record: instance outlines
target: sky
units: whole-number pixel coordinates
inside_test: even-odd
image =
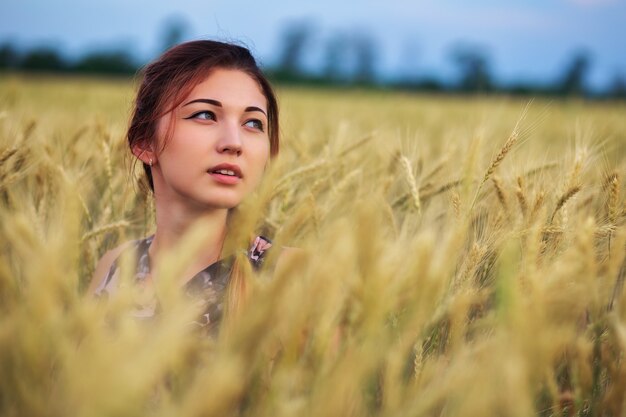
[[[310,23],[314,30],[314,42],[310,48],[309,62],[313,66],[322,54],[322,45],[337,33],[364,32],[377,42],[377,73],[383,77],[411,74],[429,74],[446,79],[455,75],[449,52],[454,44],[477,45],[489,54],[492,70],[500,82],[509,82],[514,80],[547,81],[557,78],[576,51],[585,50],[591,53],[590,83],[597,88],[605,87],[617,74],[626,75],[626,0],[392,0],[376,1],[326,0],[306,1],[266,0],[262,1],[214,0],[109,0],[102,2],[74,0],[0,0],[0,43],[8,41],[27,47],[38,45],[54,45],[70,56],[77,56],[93,48],[126,49],[144,61],[154,57],[159,51],[164,23],[174,16],[187,22],[186,39],[209,38],[241,41],[250,47],[263,64],[272,65],[279,57],[281,34],[288,24]]]

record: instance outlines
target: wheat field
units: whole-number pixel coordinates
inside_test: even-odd
[[[626,274],[626,103],[532,100],[497,97],[441,97],[378,91],[279,89],[282,123],[281,154],[273,161],[258,192],[240,207],[233,222],[231,247],[241,247],[249,234],[261,231],[273,238],[275,245],[300,248],[281,269],[245,274],[252,291],[241,314],[228,320],[218,339],[204,338],[187,325],[197,311],[181,297],[173,278],[203,241],[201,224],[168,259],[157,289],[164,309],[155,322],[140,322],[128,314],[140,295],[132,285],[123,285],[118,296],[103,303],[84,294],[97,261],[104,252],[126,240],[140,238],[153,231],[154,210],[150,195],[142,191],[138,167],[131,162],[124,137],[134,91],[132,81],[4,75],[0,80],[0,410],[2,416],[527,416],[626,416],[626,296],[622,285]],[[273,248],[268,261],[271,266],[280,251]]]

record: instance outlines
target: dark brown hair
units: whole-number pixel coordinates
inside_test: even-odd
[[[176,108],[190,93],[194,87],[205,79],[213,69],[235,69],[246,73],[258,83],[267,101],[268,119],[268,132],[270,143],[270,156],[277,155],[279,148],[278,104],[271,85],[262,72],[248,49],[239,45],[209,40],[199,40],[179,44],[166,51],[155,61],[146,66],[142,71],[143,79],[138,90],[130,125],[127,134],[128,142],[131,149],[137,145],[144,147],[156,143],[157,122],[164,115]],[[144,163],[143,167],[151,189],[154,189],[150,166]]]

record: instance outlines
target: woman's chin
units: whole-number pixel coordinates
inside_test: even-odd
[[[205,200],[203,205],[208,209],[231,209],[236,207],[242,202],[241,198],[235,198],[224,197],[220,198],[213,198]]]

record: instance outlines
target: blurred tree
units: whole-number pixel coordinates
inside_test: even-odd
[[[339,82],[346,77],[345,64],[346,52],[349,48],[350,41],[347,35],[343,31],[338,31],[334,33],[326,40],[325,45],[323,68],[323,75],[329,82]]]
[[[459,77],[457,88],[462,91],[469,92],[484,92],[493,90],[494,86],[489,66],[489,60],[488,55],[480,46],[464,45],[458,45],[452,48],[451,57],[453,63],[458,67]]]
[[[190,25],[188,21],[181,15],[171,15],[165,19],[162,25],[160,46],[161,48],[160,52],[164,51],[180,43],[188,36]]]
[[[63,71],[67,69],[67,63],[58,51],[52,47],[42,46],[33,49],[25,53],[19,65],[20,68],[31,71],[53,71],[51,72]]]
[[[313,25],[307,20],[302,21],[293,22],[286,26],[281,35],[282,49],[280,55],[278,67],[278,71],[281,76],[285,78],[296,78],[303,74],[303,61],[305,53],[312,40],[313,30]]]
[[[9,69],[16,68],[19,64],[20,55],[15,47],[9,42],[5,42],[4,44],[0,45],[0,69]]]
[[[371,35],[366,32],[356,32],[353,38],[353,46],[355,54],[355,68],[354,79],[357,84],[372,84],[375,80],[375,63],[377,54],[375,41]]]
[[[414,87],[424,91],[433,92],[438,92],[445,91],[446,87],[444,83],[436,77],[430,76],[420,78],[415,84],[414,82]]]
[[[557,93],[565,95],[584,95],[586,92],[586,87],[585,83],[591,64],[591,58],[588,52],[582,50],[574,53],[569,64],[566,67],[560,80],[557,84]]]
[[[133,74],[137,69],[130,54],[124,51],[93,51],[83,57],[73,66],[73,70],[80,72],[87,73],[112,74]]]
[[[626,99],[626,77],[620,73],[616,73],[611,83],[607,92],[607,96],[611,98],[622,99]]]
[[[368,84],[375,82],[376,72],[375,67],[377,54],[374,39],[366,32],[358,32],[348,33],[341,31],[337,31],[326,40],[323,62],[323,77],[329,82]]]
[[[416,83],[420,77],[419,70],[419,66],[420,46],[415,37],[410,36],[405,38],[402,42],[398,57],[398,68],[396,72],[400,78],[405,80],[410,83]]]

